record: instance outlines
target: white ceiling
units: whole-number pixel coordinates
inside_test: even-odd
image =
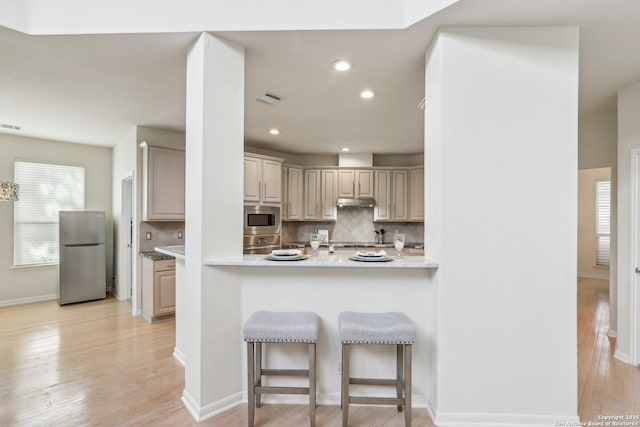
[[[245,136],[249,143],[271,149],[304,153],[335,153],[342,146],[350,146],[355,151],[370,151],[376,153],[415,153],[421,151],[423,134],[422,112],[416,108],[424,92],[424,54],[438,27],[449,25],[580,25],[580,113],[615,110],[616,91],[640,79],[640,2],[629,0],[606,2],[598,0],[463,0],[406,30],[232,32],[216,33],[246,47]],[[22,126],[21,135],[113,147],[135,124],[184,131],[186,53],[198,33],[49,36],[29,36],[0,26],[0,122]],[[331,60],[345,56],[354,63],[351,71],[341,75],[330,68]],[[254,100],[266,90],[286,98],[278,105],[269,107]],[[357,95],[365,87],[371,87],[378,95],[372,100],[363,102]],[[272,137],[267,131],[277,126],[283,133]]]

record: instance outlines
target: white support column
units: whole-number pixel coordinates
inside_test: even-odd
[[[434,302],[432,362],[431,408],[439,426],[490,425],[551,425],[563,421],[577,421],[577,349],[576,326],[578,54],[578,29],[574,27],[536,28],[454,28],[441,30],[427,55],[425,124],[426,198],[425,239],[428,255],[440,263],[432,293]]]
[[[182,400],[198,422],[240,402],[242,394],[242,371],[240,346],[237,340],[240,329],[240,285],[237,276],[220,269],[215,270],[202,266],[203,258],[219,255],[242,255],[242,215],[244,100],[244,51],[242,47],[204,32],[189,52],[187,61],[186,162],[186,238],[185,277],[183,294],[188,306],[184,319],[188,333],[185,342],[185,388]]]

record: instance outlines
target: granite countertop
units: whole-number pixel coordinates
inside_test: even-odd
[[[185,258],[185,245],[173,245],[171,246],[161,246],[155,248],[157,252],[169,256],[177,258],[175,259],[184,260]]]
[[[373,268],[396,269],[434,269],[438,267],[438,263],[423,256],[406,256],[400,259],[395,258],[391,261],[387,262],[362,262],[350,260],[348,255],[323,255],[311,256],[306,259],[298,261],[273,261],[267,260],[265,255],[248,255],[229,257],[218,257],[204,260],[204,265],[212,266],[255,267],[294,268],[295,267],[306,268],[310,267],[341,268]]]
[[[139,255],[153,260],[156,261],[160,260],[175,259],[175,257],[174,256],[156,251],[149,251],[145,252],[140,252]]]
[[[390,242],[386,243],[378,244],[374,242],[334,242],[334,248],[365,247],[370,247],[391,248],[395,246]],[[293,248],[310,247],[310,242],[305,242],[300,241],[298,242],[287,242],[282,244],[282,247],[285,248],[291,247]],[[405,248],[414,248],[423,249],[425,244],[419,242],[405,242]],[[328,246],[328,244],[324,243],[320,246]]]

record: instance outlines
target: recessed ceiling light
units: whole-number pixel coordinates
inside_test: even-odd
[[[349,152],[350,150],[350,148],[348,147],[342,147],[340,150],[343,152]]]
[[[346,71],[350,69],[352,64],[348,61],[343,59],[339,59],[332,62],[332,65],[335,70],[340,71]]]
[[[280,132],[278,129],[274,128],[273,128],[269,130],[269,133],[273,135],[277,135],[281,133]]]
[[[369,99],[373,98],[375,94],[374,93],[372,90],[366,89],[367,90],[363,90],[360,94],[360,97],[364,99]]]

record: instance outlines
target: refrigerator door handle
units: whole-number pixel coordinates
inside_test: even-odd
[[[104,243],[94,243],[90,244],[66,244],[62,246],[69,247],[93,247],[102,245]]]

